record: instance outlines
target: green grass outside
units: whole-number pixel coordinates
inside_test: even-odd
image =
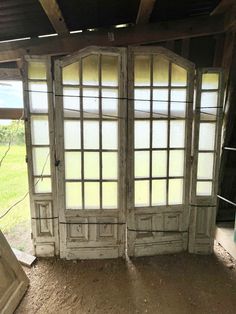
[[[21,198],[28,190],[27,166],[25,162],[25,157],[26,153],[25,149],[25,145],[13,145],[7,155],[2,164],[0,168],[0,216],[13,204]],[[12,209],[4,218],[0,220],[0,229],[4,232],[8,233],[9,231],[14,229],[17,225],[30,219],[29,198],[28,195],[25,200]],[[1,145],[0,148],[0,160],[7,148],[7,146]]]

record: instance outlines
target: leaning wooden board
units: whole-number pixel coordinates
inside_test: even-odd
[[[9,245],[6,240],[1,231],[0,232],[0,314],[12,314],[18,305],[23,296],[27,290],[29,284],[29,280],[23,270],[20,264],[17,260]]]

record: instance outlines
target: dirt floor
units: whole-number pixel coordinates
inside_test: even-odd
[[[236,263],[218,244],[215,249],[215,254],[207,256],[192,255],[185,253],[133,259],[132,261],[118,260],[68,261],[56,259],[39,259],[33,268],[25,270],[30,279],[31,284],[29,289],[17,310],[16,314],[47,313],[79,313],[97,313],[102,314],[131,313],[192,314],[197,313],[206,314],[210,313],[225,314],[236,314]]]

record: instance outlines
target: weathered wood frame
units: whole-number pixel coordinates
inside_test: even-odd
[[[214,234],[215,230],[216,208],[218,184],[218,178],[221,149],[221,136],[223,117],[223,106],[225,82],[224,74],[222,68],[203,68],[197,72],[196,97],[196,106],[194,122],[193,147],[193,152],[192,150],[193,158],[192,180],[191,195],[191,200],[189,236],[189,251],[192,253],[203,253],[208,254],[212,252],[213,248]],[[213,166],[213,171],[212,180],[205,180],[212,182],[212,193],[208,196],[198,196],[196,192],[197,182],[197,174],[199,137],[199,133],[201,112],[202,76],[205,73],[219,73],[219,85],[217,90],[208,90],[211,91],[217,91],[218,95],[216,113],[216,120],[209,120],[210,123],[215,123],[214,151],[210,150],[209,152],[214,153]],[[203,121],[208,122],[208,119]],[[208,152],[206,149],[204,152]]]
[[[179,251],[187,249],[187,245],[189,218],[189,196],[191,165],[191,142],[192,136],[191,132],[192,126],[193,102],[194,66],[194,64],[188,61],[166,49],[161,47],[129,47],[128,66],[129,81],[128,84],[129,101],[128,110],[128,126],[127,171],[129,180],[128,183],[127,203],[128,217],[128,252],[129,256],[158,254],[162,253]],[[138,207],[134,207],[134,116],[134,57],[136,54],[141,55],[147,55],[158,54],[166,58],[171,62],[176,64],[186,69],[188,74],[186,88],[187,93],[186,102],[185,135],[185,147],[184,186],[183,205],[177,205]],[[149,233],[147,229],[148,238],[138,239],[139,232],[134,231],[139,229],[135,220],[137,214],[145,215],[151,219],[152,228]],[[172,218],[180,220],[176,230],[165,230],[164,221]],[[168,135],[170,126],[170,97],[168,97]],[[168,88],[170,94],[171,87],[169,81]],[[149,119],[152,121],[153,117]]]
[[[25,56],[23,64],[23,77],[24,97],[25,119],[25,131],[27,155],[28,174],[30,201],[32,228],[32,236],[36,256],[51,256],[58,255],[59,251],[58,229],[58,225],[57,196],[57,187],[55,165],[55,139],[54,116],[53,93],[53,89],[50,57],[34,56]],[[52,188],[51,193],[35,193],[35,187],[32,149],[33,147],[31,135],[31,115],[36,116],[47,116],[49,125],[49,145],[48,145],[50,153],[51,183]],[[30,93],[29,89],[28,68],[29,62],[43,62],[46,66],[46,79],[42,81],[47,84],[48,109],[47,113],[41,113],[31,112],[30,107],[30,102],[29,97]],[[46,224],[49,232],[41,232],[42,228]],[[41,206],[45,208],[45,213],[41,216],[40,211]],[[37,78],[36,82],[41,82]],[[41,145],[37,145],[38,148]]]
[[[125,251],[125,212],[126,208],[125,195],[126,188],[125,167],[126,127],[125,123],[126,119],[126,59],[125,48],[112,48],[90,47],[77,52],[71,56],[64,57],[60,60],[56,61],[55,70],[56,115],[57,145],[57,154],[60,164],[57,170],[58,186],[58,205],[60,220],[60,256],[68,259],[75,258],[106,258],[123,256]],[[118,121],[118,141],[119,145],[118,150],[119,159],[118,198],[118,209],[80,210],[66,210],[65,201],[65,184],[64,151],[64,120],[63,107],[62,72],[62,68],[75,62],[80,62],[80,71],[82,71],[81,62],[82,58],[91,54],[95,54],[102,55],[102,54],[119,56],[119,85],[118,118],[114,120]],[[98,226],[104,222],[105,225],[113,224],[114,232],[117,238],[115,243],[112,239],[109,241],[96,240]],[[76,243],[69,239],[69,226],[77,223],[79,229],[88,228],[86,232],[92,240],[88,241],[79,241]],[[105,119],[101,117],[101,86],[99,83],[99,117],[95,119],[101,121]],[[81,121],[81,139],[83,142],[83,129],[82,124],[84,120],[83,111],[80,111]],[[101,144],[101,123],[100,122],[99,140]],[[99,153],[100,157],[102,152],[100,143]],[[80,83],[80,96],[83,87]],[[101,175],[99,181],[101,187]],[[83,99],[81,96],[80,106]],[[101,172],[101,161],[100,163],[100,174]],[[99,72],[101,76],[101,68]],[[112,121],[109,117],[108,121]]]

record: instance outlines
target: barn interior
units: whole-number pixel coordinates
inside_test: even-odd
[[[110,313],[236,313],[236,225],[235,221],[236,193],[236,106],[236,5],[235,0],[86,0],[2,0],[0,4],[0,121],[22,122],[24,128],[28,189],[20,198],[0,207],[0,265],[0,313]],[[6,241],[2,224],[14,209],[20,214],[19,205],[29,196],[30,224],[23,233],[32,248],[30,253],[38,258],[31,268],[21,267],[10,244]],[[7,163],[12,147],[12,138],[0,154],[0,185],[7,185]],[[6,101],[1,86],[15,86],[14,81],[20,86],[23,102]],[[8,185],[0,194],[3,203],[5,190],[14,190],[15,186]],[[21,170],[14,170],[20,182]]]

